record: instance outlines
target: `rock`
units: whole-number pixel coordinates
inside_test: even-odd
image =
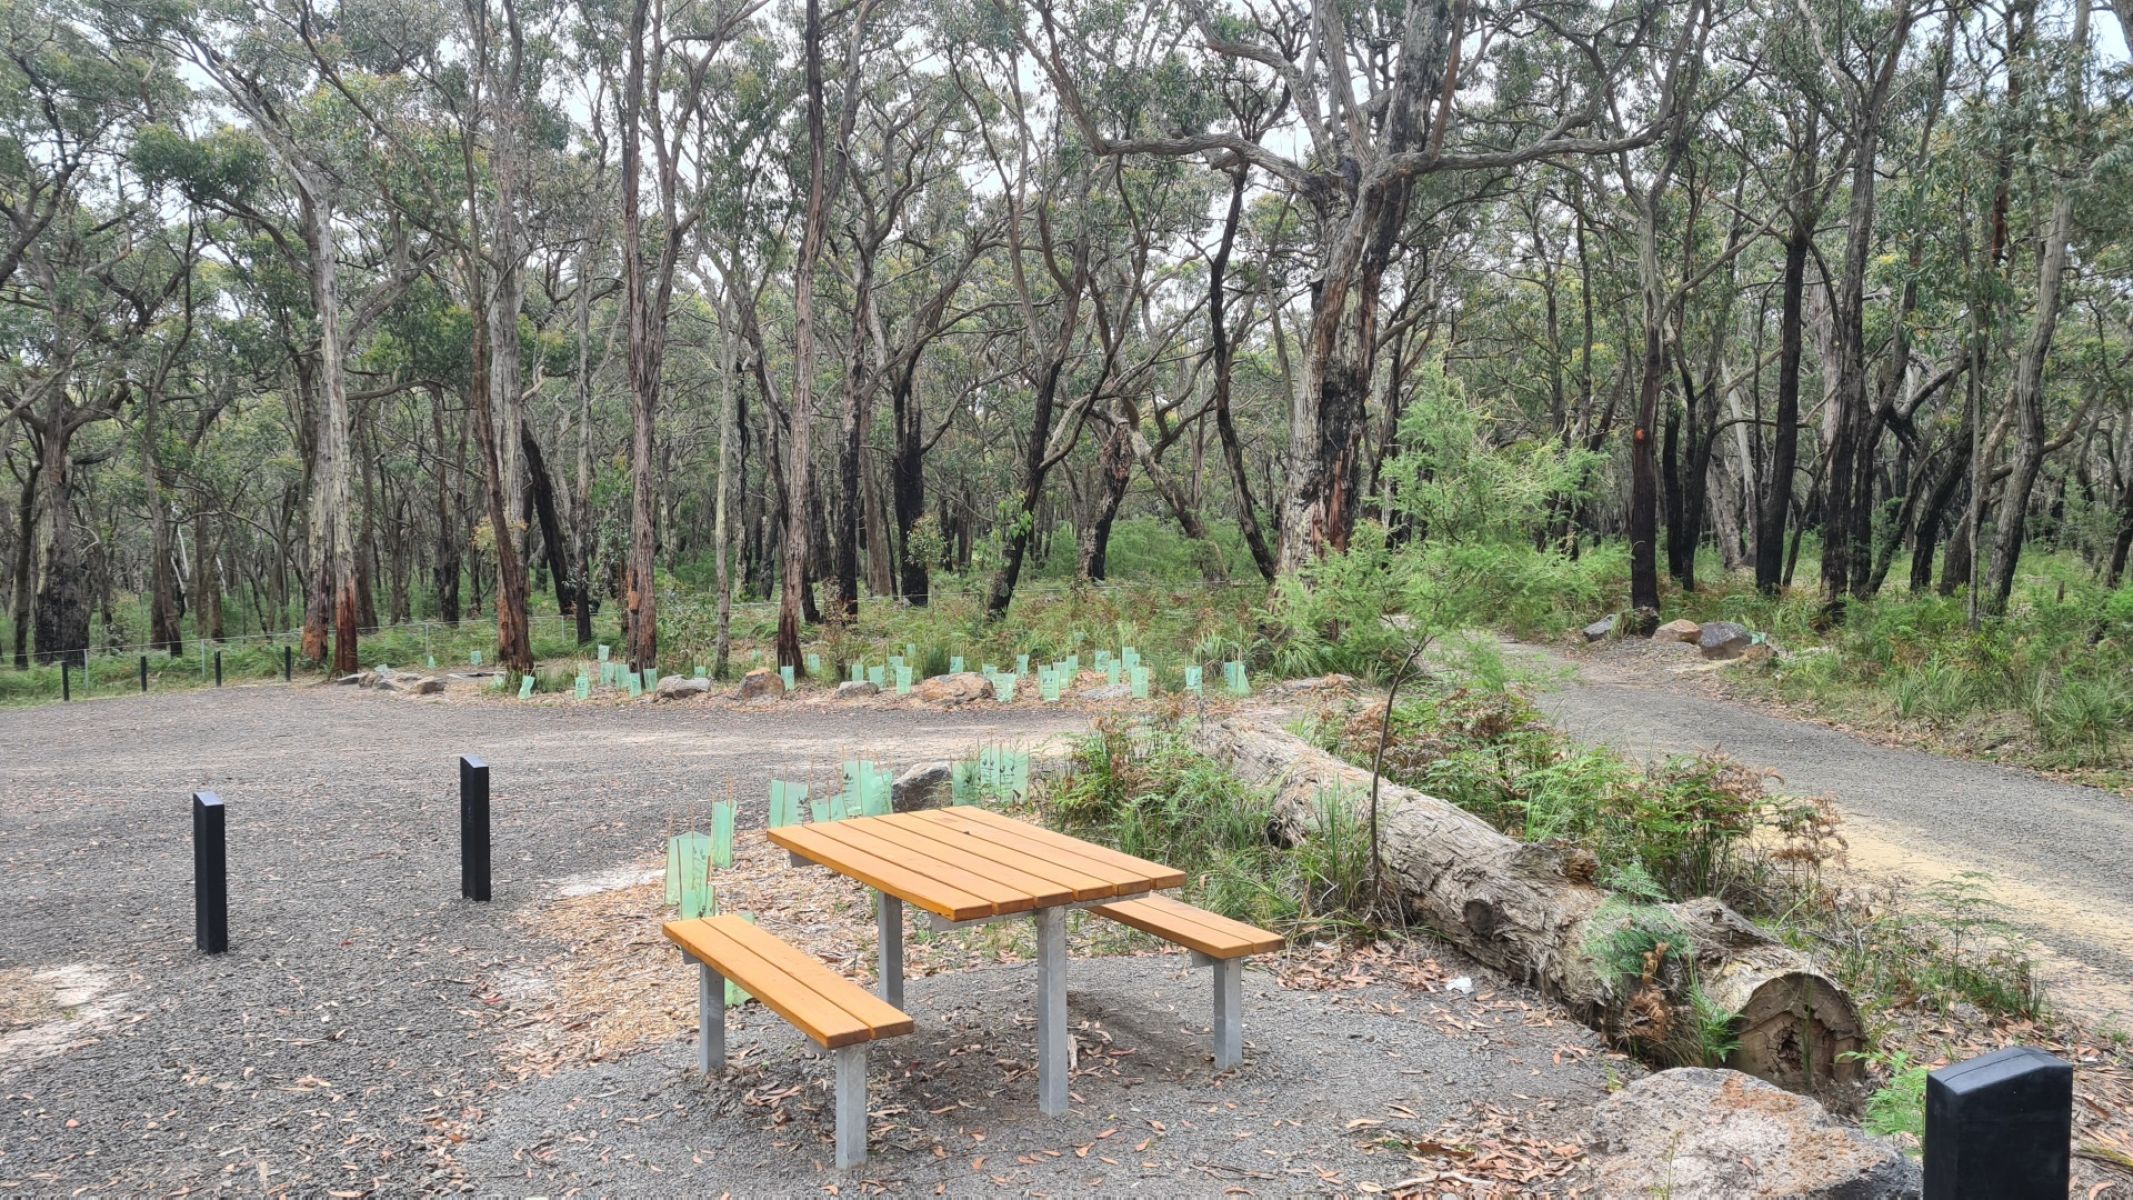
[[[695,678],[675,675],[662,678],[653,692],[652,699],[656,702],[668,702],[688,699],[708,694],[711,689],[711,681],[707,678]]]
[[[952,796],[952,769],[946,762],[932,762],[914,765],[896,778],[892,786],[892,806],[898,813],[945,806],[950,803]]]
[[[447,689],[444,679],[433,677],[417,677],[407,682],[407,689],[411,694],[422,695],[442,694]]]
[[[1106,684],[1085,688],[1077,693],[1077,699],[1085,701],[1114,701],[1130,699],[1132,694],[1130,685],[1122,683],[1118,684]]]
[[[1735,1071],[1680,1067],[1644,1077],[1599,1105],[1590,1140],[1593,1192],[1602,1196],[1795,1197],[1840,1200],[1918,1196],[1922,1187],[1919,1169],[1892,1140],[1871,1137],[1833,1118],[1816,1101]]]
[[[758,668],[747,673],[742,680],[738,694],[738,700],[748,701],[766,697],[779,699],[784,693],[783,681],[779,672],[766,668]]]
[[[1685,619],[1677,619],[1660,626],[1653,634],[1653,640],[1674,641],[1688,643],[1698,642],[1703,627],[1698,623]]]
[[[1304,695],[1324,692],[1336,695],[1352,694],[1356,690],[1357,681],[1353,676],[1337,673],[1330,673],[1320,677],[1279,681],[1264,690],[1270,695]]]
[[[1617,623],[1617,616],[1612,614],[1585,627],[1583,631],[1584,639],[1589,643],[1601,641],[1612,635]]]
[[[1730,659],[1738,657],[1755,641],[1746,627],[1733,622],[1719,621],[1703,625],[1698,634],[1697,643],[1704,657],[1712,659]]]
[[[380,677],[375,671],[364,670],[354,678],[360,688],[371,689],[377,687],[380,681]]]
[[[916,685],[915,694],[921,701],[947,706],[955,706],[983,699],[991,699],[995,694],[991,682],[980,673],[973,672],[937,676],[926,679]]]
[[[846,680],[837,685],[834,695],[839,699],[848,699],[876,695],[881,691],[880,687],[870,681],[862,680]]]
[[[344,675],[332,681],[337,685],[363,685],[367,672]]]

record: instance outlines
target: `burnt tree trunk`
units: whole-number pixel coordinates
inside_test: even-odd
[[[1515,979],[1537,986],[1595,1029],[1616,1037],[1632,1037],[1650,1006],[1641,980],[1617,976],[1591,949],[1621,917],[1595,880],[1596,864],[1588,853],[1555,843],[1521,843],[1447,802],[1403,786],[1381,781],[1378,791],[1378,829],[1387,879],[1402,909],[1472,956]],[[1864,1044],[1861,1020],[1851,998],[1800,954],[1767,935],[1713,898],[1660,905],[1665,922],[1686,932],[1694,949],[1696,978],[1708,997],[1733,1018],[1739,1042],[1724,1064],[1797,1091],[1824,1088],[1859,1078],[1860,1066],[1844,1056]],[[1348,806],[1352,822],[1368,825],[1371,774],[1322,752],[1293,734],[1240,717],[1204,722],[1192,736],[1196,748],[1230,767],[1245,783],[1273,791],[1278,835],[1293,843],[1313,837],[1331,802]]]
[[[552,479],[530,423],[520,425],[521,448],[536,516],[540,527],[547,562],[553,581],[559,614],[572,613],[574,604],[582,605],[586,588],[571,568],[572,559],[558,514]]]

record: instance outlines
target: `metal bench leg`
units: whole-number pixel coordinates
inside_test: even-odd
[[[1035,916],[1040,983],[1037,1029],[1038,1040],[1040,1111],[1050,1117],[1067,1113],[1069,1060],[1066,997],[1065,909],[1058,907],[1037,908]]]
[[[903,901],[899,898],[877,891],[878,969],[881,999],[900,1009],[904,1004]]]
[[[1225,1069],[1238,1065],[1241,1061],[1242,976],[1243,960],[1239,958],[1213,961],[1215,1067]]]
[[[699,962],[699,1009],[700,1031],[698,1051],[698,1069],[707,1075],[722,1071],[725,1064],[725,981],[722,974],[707,964]]]
[[[836,1048],[832,1051],[835,1075],[835,1108],[836,1166],[846,1168],[861,1165],[867,1160],[867,1105],[866,1042]]]

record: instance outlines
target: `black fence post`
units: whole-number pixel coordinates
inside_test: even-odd
[[[149,691],[148,674],[148,660],[146,655],[140,655],[139,660],[139,679],[141,692],[145,694]]]
[[[228,948],[227,871],[225,808],[216,793],[200,792],[192,795],[196,916],[196,945],[201,952],[212,954],[224,953]]]
[[[61,658],[62,674],[62,696],[63,702],[71,702],[71,663],[69,659]]]
[[[475,901],[490,901],[491,895],[490,779],[488,766],[478,757],[462,756],[460,760],[461,881],[462,896]]]
[[[218,649],[214,653],[215,687],[223,687],[223,652]]]
[[[284,680],[289,683],[292,679],[293,663],[293,647],[284,645]]]
[[[2072,1066],[2034,1047],[2011,1047],[1930,1073],[1927,1080],[1923,1193],[1926,1200],[2027,1200],[2068,1195],[2072,1123]]]

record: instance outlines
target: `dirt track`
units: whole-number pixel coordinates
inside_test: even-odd
[[[2052,781],[2028,771],[1879,745],[1819,724],[1781,717],[1707,694],[1676,669],[1699,661],[1691,648],[1681,657],[1622,652],[1572,658],[1542,647],[1519,645],[1520,656],[1572,672],[1567,681],[1539,697],[1543,708],[1570,734],[1647,758],[1716,748],[1750,765],[1776,771],[1786,792],[1830,795],[1843,811],[1852,865],[1873,874],[1922,884],[1984,871],[2008,918],[2040,947],[2039,964],[2053,1003],[2083,1015],[2133,1029],[2133,805],[2110,792]]]

